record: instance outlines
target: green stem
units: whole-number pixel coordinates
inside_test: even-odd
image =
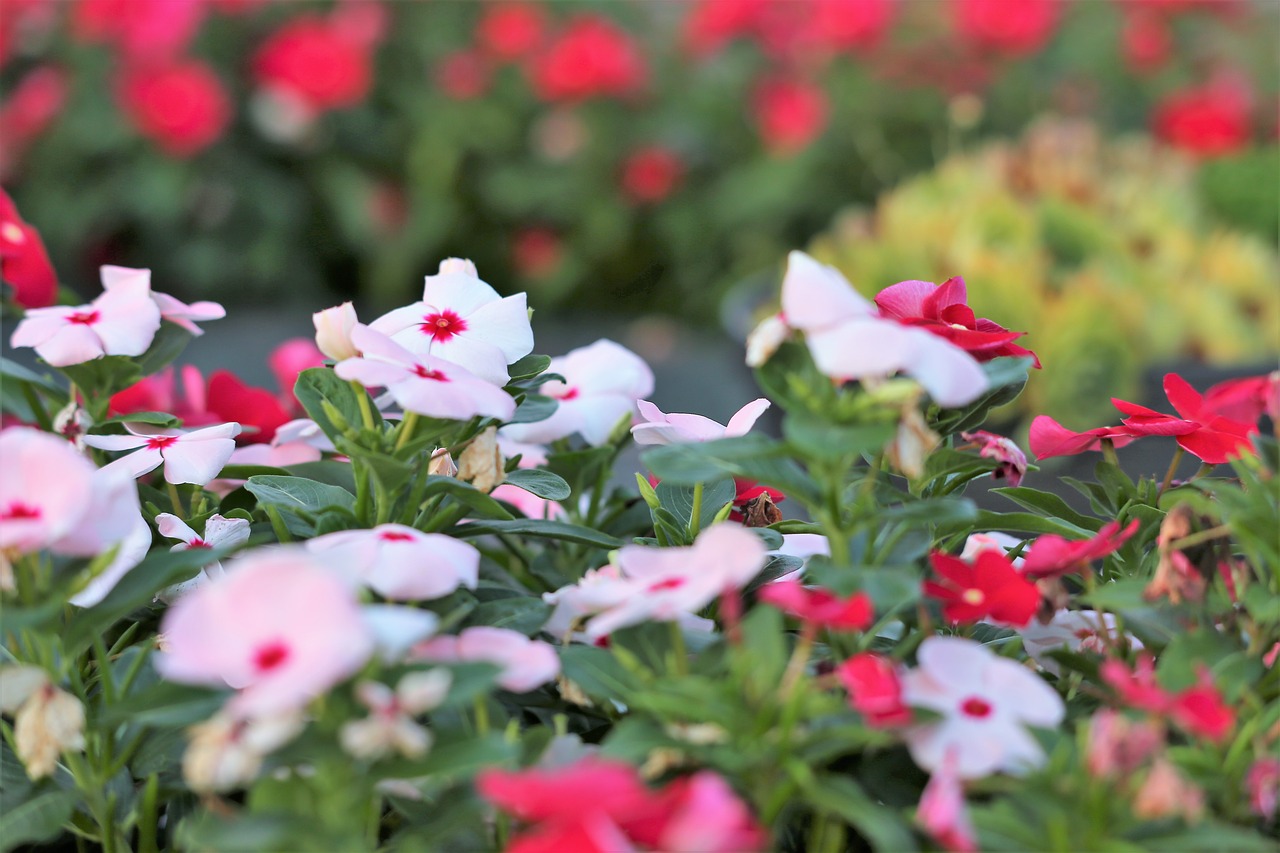
[[[180,520],[185,520],[185,517],[181,498],[176,485],[166,480],[166,488],[173,507],[173,512]]]
[[[1230,525],[1225,524],[1197,532],[1169,543],[1168,548],[1172,550],[1182,550],[1211,540],[1228,536],[1232,531]]]
[[[401,450],[407,442],[411,439],[419,417],[417,413],[408,410],[398,429],[398,435],[395,447],[396,452]]]
[[[688,675],[688,654],[682,629],[678,621],[672,619],[669,623],[673,649],[675,674],[682,677]]]
[[[1110,463],[1119,468],[1119,461],[1116,453],[1114,444],[1111,439],[1104,438],[1101,442],[1101,448],[1104,458]]]
[[[148,778],[144,788],[138,822],[138,853],[159,853],[157,833],[158,827],[158,801],[159,787],[158,776],[153,773]]]
[[[795,688],[803,674],[812,650],[817,631],[817,624],[806,620],[802,625],[798,641],[786,668],[779,690],[780,695],[786,700]]]
[[[1185,453],[1184,449],[1179,445],[1175,452],[1157,493],[1159,495],[1163,495],[1171,485],[1177,469]]]
[[[357,382],[351,380],[350,384],[354,391],[356,396],[361,415],[362,423],[365,429],[372,430],[376,429],[372,414],[368,393],[364,387]]]
[[[490,720],[487,705],[483,695],[478,695],[473,702],[477,733],[482,737],[488,734],[490,730]]]
[[[702,507],[704,486],[702,482],[698,482],[694,486],[690,519],[688,527],[690,538],[696,538],[699,532]]]

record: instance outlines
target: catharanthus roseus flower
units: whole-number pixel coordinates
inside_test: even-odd
[[[929,580],[923,583],[923,590],[926,595],[943,602],[943,617],[950,622],[970,622],[985,619],[1016,627],[1026,626],[1040,606],[1041,594],[1034,584],[1023,577],[1004,554],[990,549],[979,552],[972,563],[937,551],[931,555],[932,566],[943,582]]]
[[[768,149],[782,155],[794,154],[806,148],[824,129],[828,120],[828,100],[823,90],[808,82],[785,79],[770,79],[760,83],[756,88],[752,102],[755,122],[761,137]]]
[[[557,400],[559,405],[551,417],[535,423],[508,425],[501,430],[504,437],[520,442],[546,443],[578,433],[593,447],[606,444],[613,429],[623,417],[634,411],[637,400],[653,393],[654,377],[648,365],[633,352],[610,340],[603,339],[551,360],[548,371],[562,375],[565,381],[551,380],[541,385],[540,392]]]
[[[1213,386],[1206,391],[1203,397],[1203,409],[1234,421],[1244,423],[1254,423],[1265,413],[1275,421],[1280,421],[1280,370],[1265,375],[1226,381]]]
[[[771,404],[766,398],[759,398],[739,409],[730,419],[727,425],[722,425],[708,418],[694,414],[664,413],[648,400],[637,400],[636,404],[643,421],[631,427],[631,433],[638,445],[666,445],[678,443],[716,440],[722,438],[745,435]]]
[[[122,109],[141,133],[150,138],[167,153],[176,157],[190,157],[217,141],[222,135],[230,121],[232,113],[230,100],[220,80],[211,67],[197,60],[174,60],[171,64],[159,67],[141,66],[125,70],[116,91]]]
[[[352,340],[362,355],[339,362],[334,371],[340,378],[356,381],[367,387],[384,387],[396,402],[407,411],[430,417],[467,421],[476,416],[492,417],[505,421],[513,415],[516,407],[514,399],[500,387],[441,357],[416,355],[370,327],[358,325],[352,330]]]
[[[307,541],[305,547],[335,569],[370,587],[384,597],[393,600],[435,599],[449,594],[461,586],[474,590],[478,581],[480,555],[473,545],[443,534],[424,533],[401,524],[383,524],[368,530],[347,530],[323,535]]]
[[[205,16],[206,4],[201,0],[81,0],[72,6],[71,31],[76,38],[92,42],[109,42],[119,49],[123,59],[133,65],[145,65],[176,58],[182,54],[196,34]]]
[[[508,691],[523,693],[555,680],[560,671],[559,659],[553,647],[541,640],[533,640],[518,632],[498,627],[479,626],[466,629],[456,636],[437,636],[415,647],[412,654],[413,659],[443,662],[482,662],[495,664],[503,669],[497,677],[497,684]]]
[[[621,184],[624,192],[634,203],[646,203],[662,201],[674,191],[683,177],[684,164],[681,158],[669,148],[655,145],[637,149],[630,154],[623,163]]]
[[[196,793],[223,792],[253,781],[257,776],[266,755],[295,738],[305,727],[304,717],[294,710],[281,713],[255,716],[251,719],[238,718],[222,712],[190,728],[188,745],[183,757],[183,780]]]
[[[762,586],[758,593],[759,600],[803,621],[816,626],[845,631],[864,631],[874,622],[874,607],[870,598],[863,592],[842,599],[828,590],[806,586],[795,580],[781,580]]]
[[[1107,522],[1091,539],[1080,541],[1071,541],[1055,534],[1048,534],[1038,537],[1024,552],[1021,570],[1023,575],[1031,579],[1053,577],[1087,570],[1090,563],[1116,551],[1139,530],[1140,520],[1134,519],[1122,530],[1118,521]]]
[[[597,96],[622,96],[631,94],[643,86],[648,74],[644,58],[633,38],[606,18],[593,15],[579,15],[572,19],[541,55],[534,57],[528,69],[532,86],[539,98],[550,101],[578,101]]]
[[[161,312],[153,300],[149,283],[141,279],[120,282],[88,304],[74,307],[60,306],[29,309],[11,337],[12,347],[33,347],[38,355],[54,367],[69,366],[109,355],[140,356],[149,348],[161,324]]]
[[[57,299],[57,276],[39,233],[21,218],[12,200],[4,190],[0,188],[0,279],[14,288],[14,300],[21,306],[28,309],[50,307]]]
[[[1147,719],[1133,720],[1112,709],[1101,709],[1094,714],[1089,723],[1087,750],[1085,756],[1086,767],[1092,776],[1103,779],[1126,778],[1138,770],[1165,746],[1165,731],[1162,724]]]
[[[439,618],[435,613],[412,606],[389,604],[369,604],[361,607],[361,616],[373,639],[375,652],[379,660],[388,666],[403,663],[413,647],[435,634],[439,627]]]
[[[347,31],[337,18],[327,19],[312,15],[299,15],[290,20],[259,47],[253,59],[253,74],[259,86],[294,100],[313,113],[355,105],[365,98],[370,86],[372,74],[371,42],[361,34]]]
[[[974,442],[980,447],[979,457],[993,459],[999,464],[991,475],[993,479],[1007,479],[1012,487],[1018,487],[1026,472],[1028,463],[1025,454],[1011,439],[981,430],[971,432],[964,432],[960,435],[965,441]]]
[[[1252,135],[1251,118],[1252,106],[1249,92],[1238,80],[1218,79],[1200,86],[1190,87],[1171,93],[1156,105],[1152,117],[1152,124],[1155,135],[1167,143],[1202,157],[1213,157],[1233,153],[1247,146]]]
[[[978,850],[975,834],[967,811],[962,782],[955,772],[955,759],[949,753],[943,760],[941,766],[933,772],[921,796],[915,817],[916,823],[949,853],[974,853]]]
[[[940,285],[918,280],[903,281],[882,290],[873,300],[882,314],[905,324],[922,328],[949,341],[982,362],[1004,356],[1028,356],[1034,359],[1034,367],[1040,368],[1040,362],[1034,352],[1012,342],[1025,333],[1008,331],[990,319],[977,317],[967,303],[967,290],[963,278],[953,277]]]
[[[1122,55],[1128,68],[1137,74],[1148,74],[1165,66],[1173,54],[1174,42],[1172,29],[1166,17],[1150,11],[1140,9],[1126,15],[1121,37]]]
[[[355,688],[356,699],[371,712],[366,718],[345,723],[339,733],[341,746],[350,754],[360,759],[376,759],[395,751],[408,758],[422,757],[430,747],[433,739],[431,733],[413,720],[414,716],[433,710],[446,698],[452,679],[451,673],[443,668],[410,673],[401,678],[394,690],[380,682],[362,681]]]
[[[150,294],[160,312],[162,319],[175,323],[194,336],[202,335],[204,331],[195,325],[195,321],[209,321],[223,318],[227,314],[220,304],[209,301],[200,301],[187,305],[171,295],[150,290]],[[127,283],[137,288],[141,283],[150,289],[151,273],[149,269],[137,269],[108,265],[103,265],[99,271],[105,292]]]
[[[1230,735],[1235,726],[1235,710],[1225,702],[1213,682],[1211,672],[1202,669],[1199,682],[1192,687],[1176,692],[1168,691],[1157,682],[1153,658],[1147,652],[1138,656],[1135,668],[1131,671],[1121,660],[1111,659],[1105,660],[1100,668],[1101,679],[1114,690],[1125,705],[1166,717],[1191,734],[1220,742]]]
[[[546,25],[546,13],[540,5],[532,2],[504,2],[487,6],[476,28],[476,40],[485,51],[499,60],[512,61],[526,55],[538,47],[542,42]]]
[[[532,352],[533,338],[524,292],[503,298],[489,285],[477,277],[475,267],[468,262],[452,263],[458,259],[449,259],[441,263],[438,275],[426,276],[422,301],[389,312],[368,325],[375,331],[387,336],[411,352],[441,358],[458,365],[489,382],[502,386],[508,379],[507,365]]]
[[[313,323],[316,330],[315,343],[322,354],[336,361],[357,357],[359,353],[351,341],[351,333],[358,322],[357,314],[351,302],[345,302],[340,305],[313,314]]]
[[[849,658],[836,668],[835,674],[848,692],[851,706],[862,715],[866,724],[874,728],[900,726],[911,722],[912,710],[904,703],[899,668],[892,660],[873,653],[862,653]]]
[[[1009,56],[1024,56],[1039,51],[1048,43],[1057,25],[1061,7],[1059,0],[1021,0],[1012,4],[1001,0],[957,0],[953,5],[956,29],[961,38],[979,50],[1000,52]]]
[[[121,470],[136,478],[164,465],[165,482],[176,484],[186,483],[204,485],[213,480],[226,464],[235,448],[234,437],[240,432],[240,424],[227,423],[190,431],[143,431],[126,423],[127,435],[89,435],[84,440],[88,446],[109,451],[134,451],[108,464],[103,470]]]
[[[187,364],[180,369],[182,396],[176,393],[175,375],[173,367],[168,367],[158,373],[143,378],[133,385],[113,395],[109,403],[109,414],[115,416],[144,412],[163,412],[172,414],[181,420],[186,428],[205,426],[221,421],[219,417],[208,409],[205,381],[198,368]]]
[[[961,406],[971,402],[987,390],[989,382],[981,367],[969,354],[938,336],[877,316],[873,305],[860,296],[838,271],[794,250],[789,256],[787,271],[782,284],[782,309],[786,324],[805,333],[805,342],[820,372],[839,381],[886,377],[897,372],[905,372],[921,384],[941,406]]]
[[[1117,645],[1137,649],[1143,648],[1141,642],[1127,634],[1120,636],[1115,617],[1112,613],[1100,613],[1089,610],[1058,610],[1046,625],[1035,619],[1019,630],[1025,651],[1046,671],[1055,675],[1060,675],[1059,664],[1046,653],[1058,648],[1073,652],[1084,650],[1104,654],[1108,648]]]
[[[283,406],[296,414],[301,414],[302,411],[293,394],[294,387],[300,374],[307,369],[324,366],[325,356],[311,339],[303,337],[288,338],[275,347],[268,356],[267,364],[280,390],[280,399]]]
[[[1124,426],[1108,426],[1077,433],[1067,429],[1047,415],[1040,415],[1033,419],[1029,432],[1028,447],[1039,460],[1056,456],[1073,455],[1083,452],[1101,450],[1104,441],[1110,442],[1113,447],[1121,447],[1134,440],[1133,434]]]
[[[205,520],[203,533],[199,534],[179,517],[169,513],[159,513],[155,519],[156,527],[162,537],[180,540],[171,550],[180,551],[191,549],[235,548],[244,545],[250,537],[250,523],[247,519],[235,518],[228,519],[216,513]],[[169,602],[189,592],[200,585],[225,574],[220,562],[214,561],[202,569],[199,574],[184,582],[170,586],[156,597],[160,600]]]
[[[947,760],[955,760],[955,773],[962,779],[978,778],[1000,771],[1018,773],[1043,764],[1045,754],[1025,726],[1054,727],[1060,724],[1066,711],[1059,695],[1038,676],[1015,661],[995,655],[981,644],[960,638],[935,636],[925,639],[918,651],[919,666],[903,675],[904,700],[910,705],[939,713],[941,720],[911,727],[904,733],[913,759],[924,769],[935,773]]]
[[[967,538],[960,557],[964,560],[971,560],[979,553],[984,550],[997,550],[1000,554],[1005,554],[1022,544],[1023,540],[1005,533],[995,532],[981,532],[970,534]],[[1023,556],[1018,556],[1011,561],[1015,567],[1020,567],[1023,563]]]
[[[1252,451],[1250,439],[1258,431],[1255,424],[1235,421],[1218,414],[1205,405],[1204,397],[1177,374],[1169,373],[1164,376],[1164,391],[1178,416],[1174,417],[1142,406],[1113,398],[1112,402],[1126,417],[1123,422],[1125,429],[1133,436],[1172,435],[1183,450],[1210,464],[1221,464],[1232,458]]]
[[[243,557],[225,576],[200,587],[170,607],[160,627],[166,643],[155,664],[164,678],[185,683],[229,686],[240,691],[226,707],[236,717],[276,714],[298,709],[363,666],[375,647],[351,586],[300,549],[282,549]]]

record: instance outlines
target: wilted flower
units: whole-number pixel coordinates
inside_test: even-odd
[[[470,483],[481,492],[489,493],[504,480],[504,461],[497,440],[497,427],[490,426],[477,435],[462,452],[458,459],[457,478]]]
[[[316,331],[315,340],[318,347],[324,355],[336,361],[358,357],[359,353],[351,339],[351,334],[358,321],[356,312],[351,302],[345,302],[340,305],[313,314],[313,321]]]
[[[306,727],[302,714],[292,711],[242,718],[221,712],[206,721],[193,726],[189,731],[189,743],[183,757],[183,779],[192,790],[199,793],[226,791],[251,782],[256,778],[264,757],[297,736]]]
[[[26,767],[27,774],[33,781],[51,775],[56,767],[58,757],[63,751],[84,749],[85,712],[80,700],[52,684],[44,670],[31,666],[7,666],[0,669],[0,711],[14,716],[13,736],[16,754]]]
[[[885,447],[885,453],[895,468],[908,478],[915,479],[924,475],[926,461],[929,455],[941,442],[941,437],[930,428],[917,407],[912,404],[905,407],[894,436]]]
[[[106,291],[89,304],[74,307],[62,306],[29,309],[12,335],[10,343],[12,347],[33,347],[39,356],[52,366],[59,367],[77,364],[110,355],[139,356],[148,350],[161,323],[161,314],[153,299],[148,281],[141,278],[122,282]]]
[[[766,363],[789,336],[792,330],[785,320],[785,315],[780,312],[764,318],[749,334],[746,343],[746,365],[750,367],[758,367]]]
[[[235,449],[234,438],[240,431],[239,423],[227,423],[190,431],[145,431],[126,424],[127,435],[93,435],[85,437],[85,443],[91,447],[112,451],[135,450],[105,466],[103,470],[121,470],[136,478],[163,465],[165,481],[176,485],[186,483],[204,485],[213,480],[226,464]]]
[[[368,530],[348,530],[323,535],[306,541],[305,548],[339,572],[368,586],[386,598],[396,600],[434,599],[448,595],[461,586],[474,589],[478,581],[480,554],[470,543],[442,534],[422,532],[401,524],[383,524]]]
[[[980,446],[979,457],[995,460],[999,465],[992,474],[992,479],[1007,479],[1011,487],[1019,486],[1026,472],[1028,463],[1025,454],[1011,439],[981,430],[971,432],[962,432],[961,437],[966,441],[975,442]]]

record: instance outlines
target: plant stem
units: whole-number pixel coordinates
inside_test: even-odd
[[[1185,453],[1184,449],[1179,445],[1175,452],[1157,493],[1159,495],[1163,495],[1171,485],[1177,469]]]
[[[473,704],[475,716],[477,733],[481,736],[487,735],[490,730],[490,723],[488,711],[484,696],[482,695],[476,697]]]
[[[357,382],[351,380],[350,384],[355,393],[361,414],[362,423],[365,429],[374,430],[375,426],[369,402],[368,393],[364,387]]]
[[[398,435],[395,447],[396,452],[401,450],[407,442],[411,439],[419,417],[416,412],[408,411],[402,421],[398,430]]]
[[[699,532],[702,507],[704,486],[702,482],[695,483],[693,491],[691,513],[688,527],[690,538],[696,538]]]
[[[166,481],[167,492],[173,506],[173,514],[185,522],[185,518],[182,501],[176,485]]]
[[[1168,548],[1172,550],[1182,550],[1211,540],[1228,536],[1232,532],[1230,524],[1223,524],[1191,534],[1187,536],[1169,543]]]
[[[688,672],[688,654],[682,629],[678,621],[673,620],[669,622],[673,649],[675,674],[679,676],[686,676]]]

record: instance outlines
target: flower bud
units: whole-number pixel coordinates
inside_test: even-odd
[[[351,340],[351,333],[358,321],[356,313],[352,303],[346,302],[340,305],[313,314],[313,322],[316,329],[316,346],[328,357],[338,361],[359,356],[359,352]]]
[[[85,743],[83,732],[85,721],[84,707],[76,697],[46,682],[32,694],[15,715],[14,734],[16,753],[25,765],[29,778],[36,780],[52,774],[56,766],[58,756],[65,750],[84,750]]]
[[[461,274],[476,278],[478,278],[478,271],[476,266],[471,260],[456,258],[448,258],[440,262],[438,274],[443,275]]]
[[[458,473],[458,469],[447,448],[440,448],[432,454],[428,467],[428,474],[433,476],[456,477]]]
[[[756,326],[748,335],[746,343],[746,365],[750,367],[758,367],[767,362],[787,338],[791,331],[780,313],[768,317]]]
[[[914,480],[923,475],[925,463],[930,453],[941,441],[940,437],[930,429],[917,408],[911,406],[905,410],[894,439],[885,447],[887,454],[893,465],[907,477]]]
[[[497,428],[491,426],[476,436],[459,457],[457,475],[459,479],[469,482],[479,490],[487,494],[504,480],[504,462],[497,443]]]

